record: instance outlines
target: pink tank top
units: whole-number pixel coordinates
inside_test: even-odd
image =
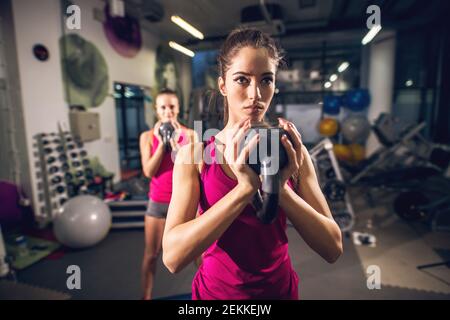
[[[169,203],[171,198],[172,192],[172,176],[174,164],[171,157],[171,152],[165,152],[159,168],[155,175],[151,178],[150,185],[149,198],[153,201],[160,203]],[[186,128],[183,127],[178,142],[180,145],[184,145],[190,142],[189,141]],[[151,151],[151,156],[153,156],[159,143],[157,137],[153,134],[152,144]]]
[[[298,277],[292,266],[288,251],[288,241],[286,233],[286,215],[280,207],[275,221],[267,225],[262,224],[256,216],[252,205],[247,205],[243,211],[217,241],[212,244],[203,254],[203,262],[199,268],[193,280],[192,287],[192,300],[214,300],[271,299],[298,299]],[[202,214],[228,193],[237,185],[237,181],[226,175],[221,166],[214,160],[214,136],[205,147],[207,158],[210,150],[211,161],[205,161],[200,176],[201,193],[199,203],[199,213]]]

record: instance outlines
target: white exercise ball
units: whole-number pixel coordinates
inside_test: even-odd
[[[343,136],[345,140],[351,143],[359,143],[363,144],[366,140],[370,134],[371,128],[370,124],[365,116],[361,115],[349,115],[343,122],[341,126],[341,131]]]
[[[105,238],[111,227],[111,215],[109,207],[100,199],[90,195],[81,195],[68,200],[61,208],[61,209],[55,217],[53,223],[53,228],[56,238],[63,244],[72,248],[83,248],[93,246]]]

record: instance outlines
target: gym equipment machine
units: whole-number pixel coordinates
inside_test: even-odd
[[[328,200],[333,213],[334,218],[343,232],[347,232],[351,231],[354,225],[355,216],[351,202],[350,196],[346,190],[346,185],[337,160],[333,151],[333,142],[328,138],[323,139],[309,151],[318,177],[319,183],[325,195]]]

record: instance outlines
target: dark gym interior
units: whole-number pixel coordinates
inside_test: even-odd
[[[142,300],[142,261],[145,248],[144,218],[149,197],[150,179],[143,174],[139,136],[157,124],[156,97],[161,88],[173,89],[179,100],[178,122],[200,134],[199,141],[208,129],[223,129],[224,123],[218,112],[223,108],[223,99],[212,97],[211,92],[218,89],[217,55],[229,32],[239,26],[258,28],[276,39],[285,52],[285,66],[277,70],[275,93],[265,117],[272,124],[279,116],[295,124],[310,155],[321,188],[342,235],[343,253],[335,263],[324,262],[299,236],[289,220],[286,228],[292,265],[299,277],[299,300],[450,300],[450,58],[450,2],[442,0],[245,0],[219,1],[197,0],[1,0],[0,5],[0,219],[0,300],[118,300]],[[158,255],[151,298],[159,300],[191,300],[192,281],[198,269],[193,262],[176,274],[170,272]],[[173,22],[177,16],[196,28],[197,35]],[[78,218],[84,214],[92,217],[88,224]],[[74,282],[71,277],[79,272],[81,278]]]

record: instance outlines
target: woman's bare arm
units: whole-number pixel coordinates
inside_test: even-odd
[[[163,144],[159,143],[157,148],[155,152],[152,157],[151,152],[152,143],[151,138],[150,131],[145,131],[140,136],[140,148],[142,169],[145,176],[151,179],[155,175],[160,166],[161,162],[163,158],[164,152]]]
[[[309,246],[326,260],[330,263],[334,263],[343,252],[342,243],[342,236],[339,227],[333,219],[332,215],[326,200],[320,188],[312,161],[306,148],[302,145],[302,151],[305,159],[299,169],[300,182],[298,186],[299,196],[291,189],[285,186],[280,193],[280,205],[284,210],[297,231]]]

